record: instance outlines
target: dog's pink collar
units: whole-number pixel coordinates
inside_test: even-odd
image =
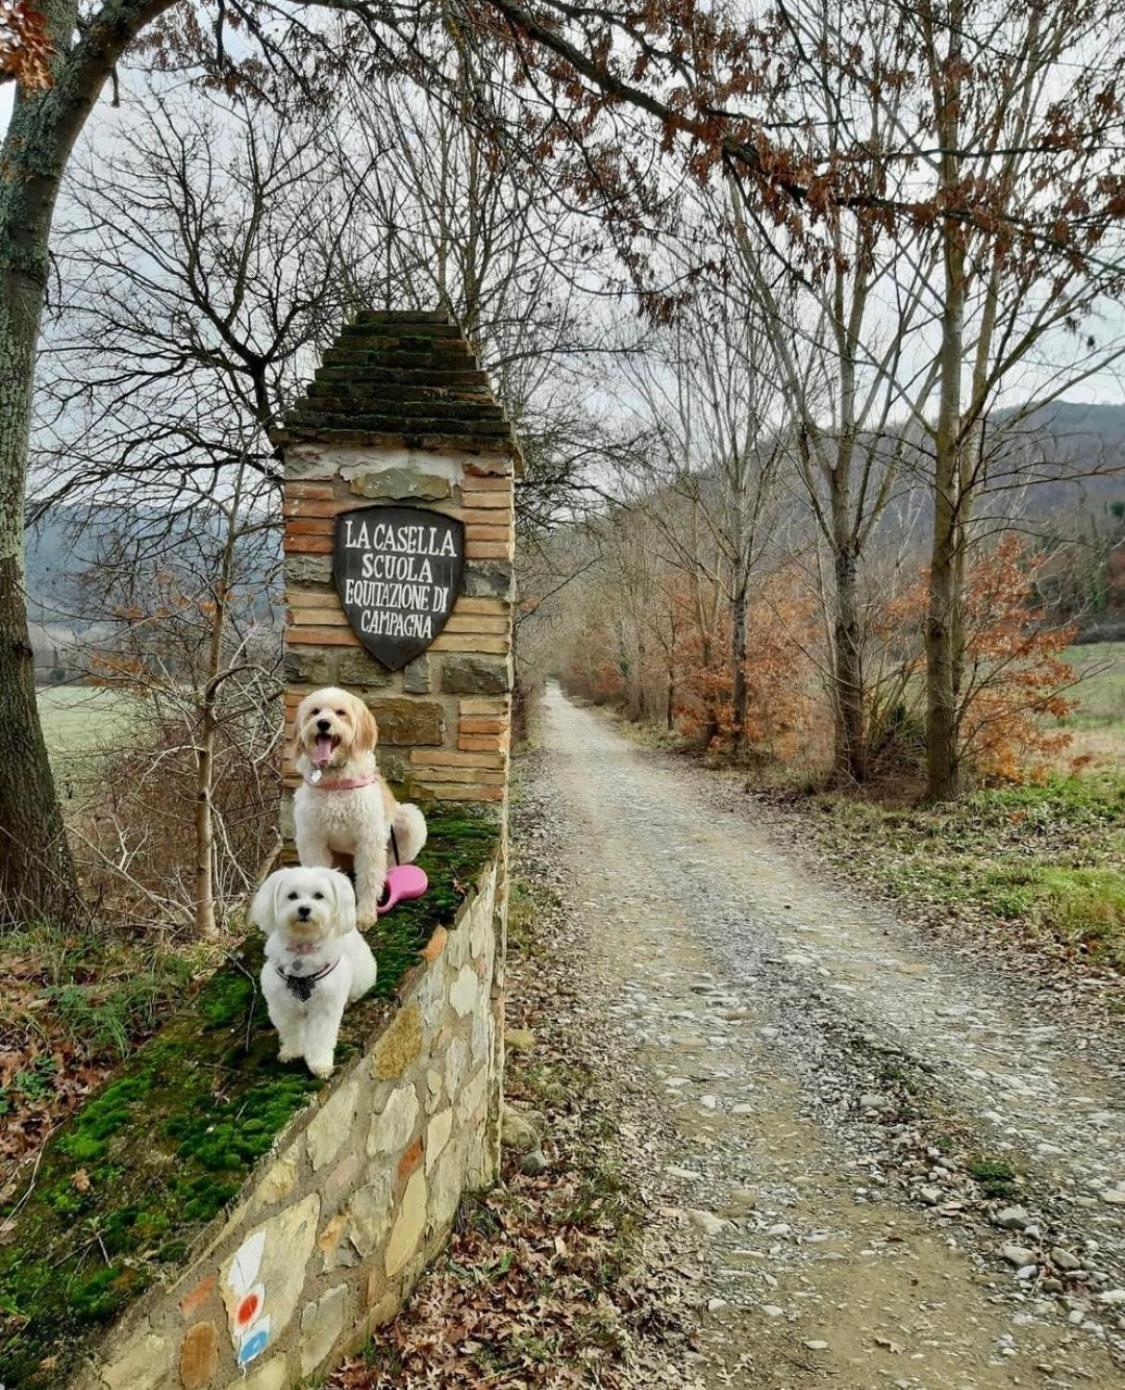
[[[308,777],[304,778],[306,785],[313,789],[322,791],[337,790],[349,790],[361,788],[375,784],[377,780],[377,774],[370,774],[362,778],[348,779],[332,782],[310,781]]]

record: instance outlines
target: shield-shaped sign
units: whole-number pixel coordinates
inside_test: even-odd
[[[426,649],[442,631],[460,592],[464,557],[464,527],[462,521],[420,508],[404,506],[368,506],[337,515],[333,567],[336,588],[350,624],[366,648],[390,670],[398,670]]]

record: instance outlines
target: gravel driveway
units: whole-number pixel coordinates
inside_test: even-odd
[[[1052,1018],[1032,984],[898,922],[883,908],[820,880],[710,774],[630,744],[598,713],[576,707],[554,687],[547,694],[540,755],[526,790],[571,914],[581,927],[588,1010],[606,1048],[606,1081],[650,1206],[655,1247],[684,1274],[702,1329],[690,1377],[705,1386],[967,1389],[971,1387],[1125,1385],[1125,1137],[1120,1040],[1099,1034],[1096,1019]]]

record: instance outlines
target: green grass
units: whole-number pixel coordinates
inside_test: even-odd
[[[123,933],[97,929],[76,932],[50,924],[39,924],[11,931],[4,941],[13,983],[0,1007],[0,1026],[19,1026],[25,1017],[20,1013],[29,996],[45,1000],[50,1014],[50,1039],[63,1042],[83,1056],[122,1059],[128,1054],[133,1039],[150,1033],[194,976],[215,962],[210,948],[196,943],[188,947],[162,939],[148,941]]]
[[[1097,643],[1068,648],[1063,655],[1080,682],[1070,694],[1079,701],[1078,707],[1065,723],[1077,729],[1113,730],[1125,735],[1125,642]]]
[[[1016,1191],[1016,1173],[1008,1163],[978,1155],[967,1162],[967,1170],[981,1188],[985,1196],[994,1199],[1012,1196]]]
[[[1079,777],[1055,777],[1040,785],[980,790],[955,803],[932,807],[892,807],[849,796],[826,794],[811,799],[817,836],[840,865],[860,863],[891,896],[935,910],[956,908],[1006,924],[1029,940],[1125,970],[1125,774],[1104,771]]]
[[[123,1068],[62,1125],[42,1152],[33,1194],[17,1215],[12,1235],[0,1249],[0,1382],[12,1390],[43,1390],[66,1383],[88,1340],[148,1287],[173,1272],[193,1239],[234,1198],[254,1163],[268,1151],[280,1129],[320,1085],[300,1064],[281,1065],[257,984],[262,941],[255,933],[166,1026],[131,1053]],[[448,812],[429,815],[430,838],[419,860],[431,879],[431,892],[382,919],[374,946],[380,970],[376,990],[346,1012],[336,1056],[339,1063],[366,1045],[391,996],[437,924],[448,924],[497,844],[497,826],[492,816]],[[47,1084],[50,1077],[20,1074],[20,1087]],[[79,1000],[60,1005],[81,1010]]]
[[[144,702],[124,692],[89,686],[66,685],[42,689],[37,692],[38,709],[49,756],[60,794],[65,800],[74,795],[74,783],[97,783],[102,757],[139,741],[137,724],[146,724],[151,714]]]
[[[42,688],[37,694],[37,703],[47,745],[52,754],[66,755],[96,749],[119,741],[127,732],[130,721],[141,703],[137,698],[126,693],[105,688],[71,685]]]

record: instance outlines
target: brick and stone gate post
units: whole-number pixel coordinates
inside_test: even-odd
[[[329,349],[308,390],[273,437],[284,458],[286,625],[285,640],[285,713],[287,746],[291,746],[293,713],[304,694],[322,685],[339,685],[361,696],[376,715],[380,733],[378,759],[381,770],[403,796],[421,802],[492,803],[503,819],[505,856],[512,681],[513,487],[522,459],[510,426],[460,328],[443,312],[361,312]],[[333,570],[338,516],[361,509],[405,506],[463,522],[464,558],[460,592],[439,636],[400,669],[391,670],[364,647],[338,594]],[[500,874],[497,910],[497,953],[494,1007],[497,1045],[495,1076],[501,1078],[506,874]],[[287,755],[281,828],[288,843],[292,840],[291,797],[299,778]],[[495,1095],[493,1162],[498,1161],[500,1094]]]

